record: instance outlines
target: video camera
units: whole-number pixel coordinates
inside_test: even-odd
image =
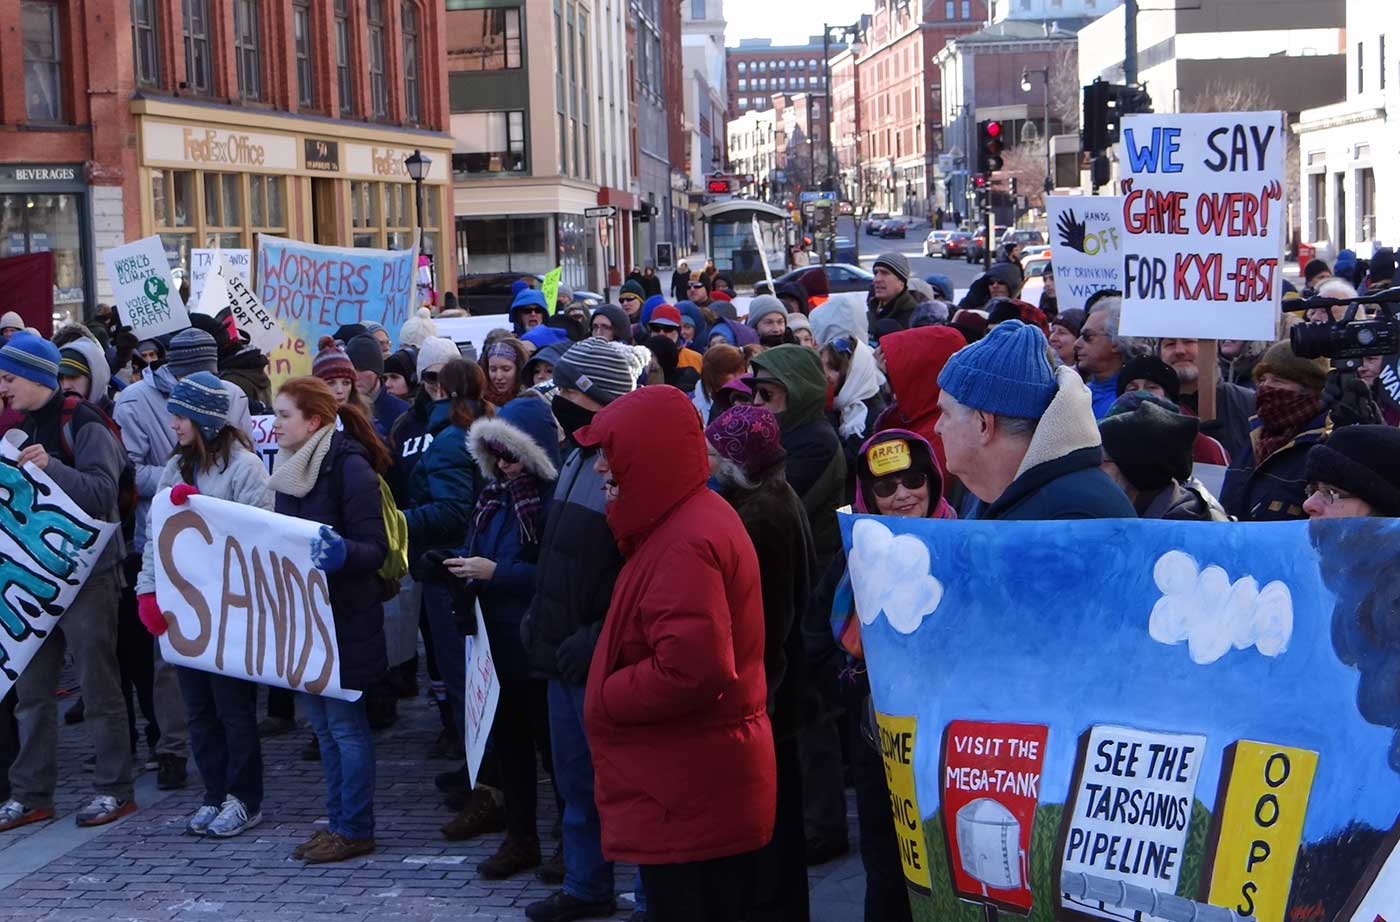
[[[1293,352],[1300,358],[1327,358],[1333,360],[1334,366],[1343,370],[1355,370],[1363,357],[1400,354],[1400,286],[1350,298],[1314,296],[1284,302],[1284,311],[1291,313],[1345,306],[1346,310],[1342,318],[1322,323],[1308,323],[1294,326],[1290,332],[1290,341]],[[1358,307],[1369,304],[1378,305],[1383,315],[1370,319],[1356,319]]]

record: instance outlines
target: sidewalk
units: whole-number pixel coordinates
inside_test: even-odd
[[[484,881],[477,878],[476,864],[493,853],[503,837],[499,834],[464,843],[445,842],[437,828],[450,817],[433,785],[434,776],[452,764],[424,758],[436,734],[439,720],[425,698],[401,701],[398,725],[376,735],[377,759],[376,813],[378,852],[341,864],[308,866],[289,858],[290,850],[324,820],[320,763],[300,761],[299,754],[309,735],[304,730],[264,742],[266,797],[263,825],[233,840],[199,839],[182,834],[185,821],[201,800],[198,777],[191,763],[189,787],[173,792],[156,791],[154,771],[137,778],[138,813],[97,830],[78,830],[72,817],[93,778],[77,768],[90,750],[84,726],[61,727],[58,818],[52,822],[0,835],[0,920],[36,922],[106,922],[186,919],[285,922],[335,918],[336,922],[512,922],[525,919],[522,907],[552,892],[529,872],[507,881]],[[861,918],[863,879],[858,858],[852,855],[812,871],[813,918],[819,922],[852,922]],[[548,781],[541,783],[540,827],[546,853],[555,846],[547,833],[556,815]],[[619,867],[616,878],[619,894],[632,890],[634,869]],[[621,898],[615,919],[626,919],[632,905]]]

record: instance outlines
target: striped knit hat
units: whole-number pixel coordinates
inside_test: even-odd
[[[49,341],[29,333],[17,332],[12,334],[0,351],[0,370],[52,389],[58,389],[58,367],[60,360],[59,350]]]
[[[199,371],[213,373],[217,370],[218,348],[215,339],[207,332],[191,327],[180,332],[171,339],[166,356],[166,364],[177,379]]]
[[[227,417],[230,406],[230,395],[221,381],[210,372],[201,371],[190,374],[179,380],[173,388],[165,406],[171,414],[188,418],[197,426],[206,441],[212,441],[227,423]]]
[[[338,345],[333,337],[327,335],[321,337],[318,343],[319,350],[312,363],[312,375],[327,382],[337,379],[345,379],[353,382],[356,377],[355,368],[344,349]]]
[[[554,367],[554,382],[557,387],[576,389],[604,405],[636,388],[641,366],[625,345],[608,341],[599,337],[591,337],[575,344],[564,353]]]

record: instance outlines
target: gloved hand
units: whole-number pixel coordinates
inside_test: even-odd
[[[158,604],[154,593],[146,593],[138,596],[138,615],[144,627],[154,637],[159,637],[167,631],[168,625]]]
[[[458,556],[454,549],[436,549],[425,552],[422,556],[415,577],[422,582],[444,582],[451,583],[460,582],[443,565],[444,561]]]
[[[199,495],[198,489],[192,485],[181,482],[174,485],[171,489],[171,502],[178,506],[185,505],[189,497],[193,495]]]
[[[1369,386],[1353,374],[1343,375],[1334,370],[1328,373],[1322,396],[1322,406],[1327,410],[1334,428],[1351,425],[1374,425],[1383,423],[1380,408],[1372,397]]]
[[[334,573],[343,567],[346,561],[347,549],[343,539],[331,526],[322,525],[317,536],[312,538],[310,544],[310,551],[313,563],[320,569],[328,573]]]
[[[563,641],[556,649],[556,665],[563,679],[574,685],[586,685],[588,672],[595,646],[596,640],[589,629],[585,628],[578,631]]]

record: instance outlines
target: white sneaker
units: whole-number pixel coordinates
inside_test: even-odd
[[[261,811],[249,815],[246,804],[236,797],[230,794],[226,799],[216,818],[209,825],[207,831],[209,835],[222,838],[233,837],[260,824],[262,818]]]
[[[201,836],[206,834],[211,824],[220,813],[220,808],[210,805],[202,805],[189,820],[186,826],[186,834]]]

